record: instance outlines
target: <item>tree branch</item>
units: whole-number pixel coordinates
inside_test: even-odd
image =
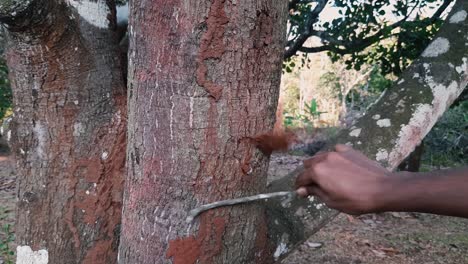
[[[34,0],[32,1],[20,1],[0,0],[0,22],[9,26],[13,26],[14,27],[18,26],[23,25],[29,21],[33,21],[34,18],[37,13],[38,7],[41,11],[40,5],[46,4],[41,2],[49,2],[47,1]]]
[[[341,55],[349,54],[361,51],[375,43],[386,38],[382,38],[385,32],[384,30],[380,30],[380,31],[371,36],[363,39],[348,43],[335,39],[328,35],[323,31],[314,31],[304,32],[297,38],[293,41],[288,42],[288,48],[284,55],[285,60],[295,55],[297,51],[308,53],[315,53],[325,51],[332,51]],[[326,45],[317,47],[303,47],[303,45],[308,38],[314,35],[319,37],[326,42]],[[438,9],[431,18],[430,23],[434,23],[442,14],[453,1],[454,0],[444,0],[443,4]],[[410,11],[407,16],[399,21],[389,26],[390,30],[393,30],[401,26],[409,17]],[[342,45],[342,48],[337,47]]]
[[[441,16],[442,14],[454,0],[444,0],[444,2],[443,3],[433,15],[431,18],[431,22],[433,22]]]
[[[284,55],[285,60],[286,59],[292,57],[311,35],[313,35],[314,29],[313,31],[313,26],[314,24],[318,19],[319,14],[322,12],[328,2],[328,0],[318,0],[317,5],[310,13],[305,24],[304,30],[294,42],[287,46],[289,46]]]

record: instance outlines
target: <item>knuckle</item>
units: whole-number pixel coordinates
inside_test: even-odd
[[[326,172],[327,170],[326,165],[322,164],[324,163],[318,163],[320,164],[316,164],[313,169],[313,173],[315,174],[316,178],[320,178],[322,174],[323,175],[327,173]]]
[[[330,162],[338,160],[341,156],[339,156],[341,155],[335,152],[332,152],[328,153],[328,154],[326,158],[326,161]]]

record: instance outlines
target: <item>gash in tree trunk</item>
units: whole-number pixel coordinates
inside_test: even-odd
[[[126,100],[117,43],[113,32],[115,23],[115,8],[112,1],[79,1],[34,0],[30,1],[0,1],[0,19],[8,31],[8,44],[7,57],[14,98],[14,121],[12,139],[18,177],[16,235],[17,245],[17,263],[112,263],[116,261],[120,220],[125,141]]]
[[[129,57],[129,125],[127,156],[128,174],[126,180],[119,263],[171,263],[182,264],[205,263],[264,263],[268,261],[266,221],[264,211],[259,205],[253,204],[213,210],[202,214],[192,226],[185,220],[190,210],[199,205],[218,200],[260,193],[265,189],[268,158],[255,148],[251,138],[258,134],[270,130],[273,126],[279,90],[286,16],[287,1],[280,0],[240,1],[210,0],[184,1],[157,1],[131,1],[129,31],[130,44]]]

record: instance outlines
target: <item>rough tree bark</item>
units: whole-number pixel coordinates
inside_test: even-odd
[[[210,0],[174,1],[133,1],[130,8],[129,93],[129,124],[127,158],[128,176],[126,181],[119,263],[171,263],[182,264],[205,263],[264,263],[268,257],[265,211],[255,204],[210,211],[201,215],[192,226],[185,221],[189,211],[199,205],[217,200],[255,194],[265,190],[268,158],[257,150],[252,143],[252,136],[272,129],[279,90],[283,44],[286,30],[287,1],[280,0],[240,1]]]
[[[379,162],[390,170],[394,170],[405,157],[409,155],[422,140],[445,111],[463,91],[466,87],[468,82],[468,21],[467,17],[468,7],[468,1],[458,0],[437,36],[421,55],[402,75],[392,88],[385,92],[381,97],[369,110],[364,117],[360,118],[353,127],[342,132],[337,138],[335,143],[349,144]],[[275,249],[275,259],[279,260],[285,258],[305,240],[336,215],[336,211],[328,209],[318,210],[321,206],[317,201],[303,199],[292,201],[287,207],[283,207],[277,202],[270,202],[266,203],[269,223],[268,231],[270,242]],[[303,168],[299,168],[285,177],[270,184],[269,191],[291,190],[295,178]]]
[[[15,1],[1,0],[0,5],[0,20],[8,31],[7,58],[14,97],[14,119],[12,141],[18,176],[16,233],[17,245],[17,263],[112,263],[116,261],[120,218],[123,171],[125,160],[126,99],[117,44],[113,31],[115,23],[115,8],[112,1],[72,1],[47,0]]]

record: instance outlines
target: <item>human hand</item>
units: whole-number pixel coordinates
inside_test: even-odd
[[[319,153],[312,158],[304,161],[305,171],[299,175],[296,181],[297,192],[299,196],[304,197],[310,195],[316,196],[329,207],[350,214],[361,214],[379,211],[381,204],[381,198],[384,191],[388,189],[389,181],[391,172],[387,170],[374,161],[369,159],[361,153],[345,145],[337,145],[334,152]]]

